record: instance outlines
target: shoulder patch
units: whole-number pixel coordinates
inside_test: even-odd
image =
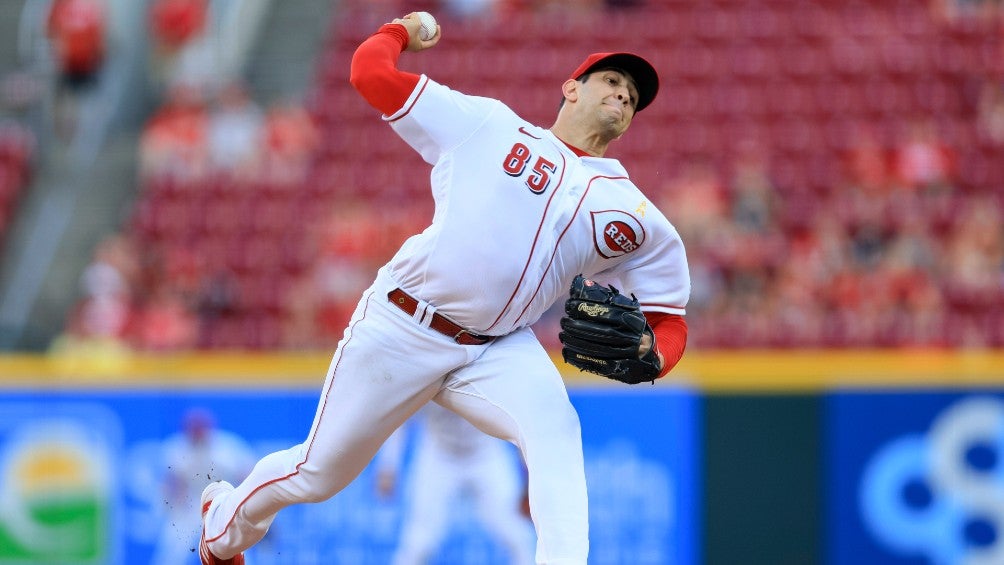
[[[637,249],[643,244],[645,237],[644,227],[638,219],[630,214],[619,210],[591,211],[594,234],[594,240],[598,253],[605,258],[612,258],[624,255]]]

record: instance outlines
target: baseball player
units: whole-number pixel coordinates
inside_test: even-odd
[[[641,57],[626,53],[598,53],[587,56],[560,85],[562,104],[550,129],[530,124],[500,101],[456,92],[426,76],[398,70],[399,55],[435,47],[442,35],[438,25],[434,37],[421,39],[419,14],[413,13],[384,25],[357,48],[351,63],[350,82],[400,136],[432,166],[430,184],[436,206],[431,226],[406,241],[362,296],[328,369],[313,424],[303,444],[264,457],[236,488],[222,481],[209,484],[202,494],[204,530],[199,552],[205,565],[243,563],[242,552],[263,538],[276,514],[287,505],[327,500],[355,479],[394,430],[430,400],[458,413],[484,432],[516,444],[527,468],[530,511],[537,537],[535,560],[540,564],[586,565],[589,548],[586,483],[579,421],[559,372],[529,327],[551,304],[573,293],[565,308],[574,324],[561,321],[565,359],[578,366],[604,366],[603,374],[629,383],[648,382],[665,375],[682,357],[686,341],[685,308],[691,288],[683,242],[666,217],[633,185],[620,162],[603,157],[611,143],[625,133],[635,116],[654,100],[659,85],[655,69]],[[614,281],[638,300],[602,290]],[[580,319],[583,315],[609,322],[607,328]],[[616,343],[606,350],[598,337]],[[526,80],[516,69],[512,80]]]
[[[182,430],[168,437],[163,443],[164,471],[164,505],[166,512],[159,538],[150,563],[154,565],[181,565],[193,561],[192,549],[199,540],[201,527],[198,511],[200,497],[206,477],[237,478],[245,476],[253,466],[257,458],[249,444],[237,435],[217,427],[214,415],[202,408],[192,408],[184,413]]]
[[[375,462],[378,492],[383,496],[389,496],[397,490],[408,431],[413,429],[416,433],[414,453],[408,475],[407,497],[400,542],[391,561],[391,565],[422,565],[429,561],[449,532],[451,511],[465,495],[472,501],[479,521],[496,542],[507,551],[510,565],[528,565],[533,563],[533,540],[528,521],[521,511],[523,492],[520,467],[510,452],[511,446],[481,432],[457,414],[431,402],[424,407],[407,423],[394,432],[378,453]]]

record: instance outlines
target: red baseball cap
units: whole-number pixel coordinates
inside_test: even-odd
[[[586,74],[599,69],[612,68],[621,70],[629,74],[634,81],[638,91],[638,100],[635,112],[641,111],[653,101],[657,93],[659,84],[658,74],[652,65],[645,59],[635,54],[624,52],[614,53],[595,53],[588,56],[571,75],[569,79],[576,80]]]

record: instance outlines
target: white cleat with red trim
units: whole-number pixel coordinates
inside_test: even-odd
[[[214,498],[222,493],[234,490],[234,487],[229,483],[225,481],[218,481],[209,484],[204,490],[201,496],[201,508],[203,524],[202,535],[200,539],[199,550],[199,554],[202,565],[245,565],[243,553],[240,553],[229,559],[221,559],[212,554],[209,550],[205,538],[205,517]]]

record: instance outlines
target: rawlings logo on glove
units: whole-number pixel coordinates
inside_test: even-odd
[[[609,312],[609,308],[606,307],[588,303],[579,303],[577,310],[591,317],[595,317],[605,315]]]
[[[582,370],[629,384],[653,381],[661,371],[661,364],[656,353],[655,337],[636,299],[626,297],[613,287],[604,287],[579,275],[574,279],[570,289],[570,295],[565,304],[565,314],[560,321],[562,330],[558,336],[563,345],[562,356],[566,362]],[[644,355],[640,355],[641,338],[647,334],[652,338],[652,346]]]

